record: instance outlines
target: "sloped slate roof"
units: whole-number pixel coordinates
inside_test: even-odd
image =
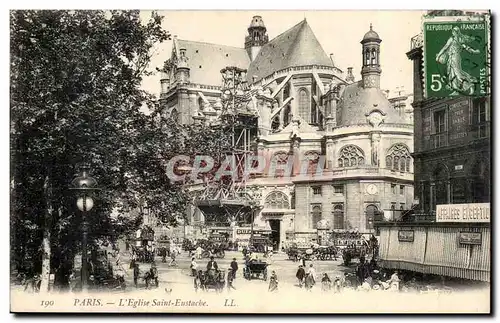
[[[380,89],[376,88],[364,88],[362,85],[362,81],[359,81],[346,86],[341,96],[341,100],[339,103],[339,107],[341,110],[341,120],[338,120],[338,125],[342,126],[366,124],[368,123],[366,114],[367,114],[376,109],[381,111],[386,114],[384,123],[408,123],[390,104],[388,100]]]
[[[222,79],[220,70],[228,66],[234,66],[245,69],[249,67],[250,61],[249,57],[245,49],[236,47],[200,42],[184,40],[178,39],[178,44],[179,48],[185,48],[188,59],[188,64],[190,68],[190,82],[205,85],[222,86]]]
[[[257,76],[257,80],[267,76],[278,70],[292,66],[311,65],[324,65],[333,66],[331,61],[321,46],[310,27],[305,19],[304,20],[278,36],[262,47],[259,53],[248,69],[247,77],[249,81],[252,81],[253,75]]]

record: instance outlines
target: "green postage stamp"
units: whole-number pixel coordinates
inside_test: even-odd
[[[423,25],[424,44],[423,48],[424,54],[424,89],[426,98],[438,98],[451,97],[459,95],[476,97],[489,95],[490,91],[490,26],[489,13],[466,16],[450,16],[428,17],[424,20]]]

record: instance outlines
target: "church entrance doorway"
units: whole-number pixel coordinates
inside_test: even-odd
[[[274,251],[278,251],[279,249],[278,250],[280,243],[280,220],[272,219],[269,220],[269,224],[272,231],[271,234],[271,241],[273,245],[273,249]]]

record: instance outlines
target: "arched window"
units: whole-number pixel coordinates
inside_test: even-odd
[[[393,158],[389,156],[387,156],[386,159],[386,168],[392,169],[392,160]]]
[[[177,109],[173,108],[170,114],[170,118],[175,122],[179,122],[179,115]]]
[[[311,214],[312,216],[312,225],[313,229],[315,229],[317,228],[317,224],[322,218],[322,212],[321,205],[314,205],[312,208]]]
[[[373,229],[374,227],[374,223],[375,217],[378,213],[378,209],[377,206],[373,205],[368,205],[366,209],[366,229]]]
[[[279,191],[273,191],[267,195],[264,206],[268,209],[290,209],[290,205],[288,197],[283,192]]]
[[[288,153],[284,152],[277,152],[273,157],[271,163],[271,172],[274,172],[274,174],[270,174],[275,176],[276,177],[284,177],[285,173],[285,169],[287,169],[288,165],[288,160],[289,156]],[[288,174],[290,173],[289,171]]]
[[[318,168],[319,158],[320,153],[319,153],[315,151],[309,151],[304,154],[304,163],[308,163],[307,170],[307,174],[308,176],[312,176],[316,174]]]
[[[354,145],[346,145],[341,149],[339,154],[338,163],[339,167],[355,167],[359,166],[364,165],[364,152],[358,147]]]
[[[366,49],[365,54],[365,64],[367,67],[370,63],[370,53],[368,49]]]
[[[198,106],[199,110],[203,110],[204,104],[204,102],[202,98],[200,96],[198,99]]]
[[[290,122],[292,117],[291,114],[291,109],[290,105],[288,105],[284,108],[283,117],[283,126],[286,127]]]
[[[299,98],[298,103],[299,109],[299,116],[307,122],[309,123],[310,111],[310,101],[309,94],[307,90],[303,88],[299,90]]]
[[[343,204],[337,204],[334,206],[333,215],[334,221],[333,225],[333,229],[344,229],[344,213]]]
[[[410,168],[411,158],[409,151],[406,145],[400,144],[394,144],[388,151],[386,158],[386,168],[402,172],[410,172]]]
[[[371,65],[376,65],[376,50],[373,48],[371,51]]]

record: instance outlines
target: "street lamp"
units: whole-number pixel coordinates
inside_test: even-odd
[[[86,215],[93,207],[94,205],[93,193],[98,189],[96,179],[90,176],[89,172],[90,168],[89,164],[85,164],[80,167],[80,173],[72,180],[70,189],[76,192],[76,203],[77,207],[82,213],[82,254],[81,277],[82,291],[88,291],[88,274],[87,251],[88,227],[88,223]]]

